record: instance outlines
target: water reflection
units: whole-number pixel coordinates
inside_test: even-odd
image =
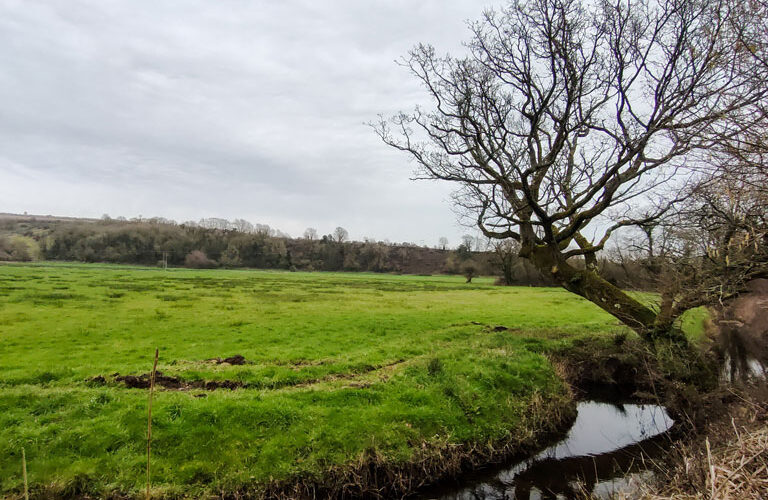
[[[662,407],[656,405],[612,404],[591,401],[579,403],[577,419],[565,439],[528,460],[498,470],[476,473],[463,478],[463,484],[457,488],[436,490],[424,498],[461,499],[517,499],[524,500],[581,498],[583,490],[600,496],[608,496],[626,485],[632,473],[640,473],[646,469],[643,458],[656,455],[668,440],[662,434],[672,426],[673,421]]]
[[[722,321],[720,325],[717,349],[723,362],[720,376],[721,380],[731,383],[739,381],[745,381],[751,378],[766,378],[766,366],[763,361],[767,358],[764,340],[768,335],[764,332],[760,335],[755,335],[752,330],[744,328],[744,324],[734,321]],[[768,330],[768,323],[765,329]]]
[[[673,421],[662,407],[651,405],[616,405],[594,402],[579,403],[577,419],[565,440],[526,461],[467,474],[458,479],[458,484],[448,485],[427,492],[421,498],[462,499],[518,499],[523,500],[583,498],[583,493],[588,492],[600,498],[607,498],[626,487],[632,481],[646,479],[649,473],[645,460],[661,454],[670,441],[663,433],[671,427]],[[765,379],[768,372],[768,280],[756,280],[749,284],[749,292],[732,301],[722,312],[719,322],[719,335],[716,348],[722,362],[722,379],[731,382],[757,377]]]
[[[721,312],[719,323],[719,332],[716,348],[722,362],[721,380],[728,382],[744,381],[753,378],[765,378],[768,364],[768,280],[758,279],[748,284],[748,292],[731,301]]]

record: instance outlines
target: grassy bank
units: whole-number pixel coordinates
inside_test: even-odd
[[[150,369],[155,346],[160,349],[159,369],[170,382],[156,393],[153,415],[153,491],[160,496],[276,491],[295,483],[322,484],[374,462],[383,470],[407,471],[416,464],[434,464],[423,471],[436,476],[443,472],[433,462],[449,450],[493,456],[492,449],[532,443],[566,417],[573,401],[543,351],[564,348],[576,339],[597,336],[614,337],[628,332],[596,306],[560,289],[497,287],[482,278],[465,285],[462,278],[348,274],[170,270],[131,267],[61,264],[0,267],[0,495],[17,495],[22,491],[21,448],[25,447],[32,495],[137,494],[144,486],[146,414],[146,390],[127,387],[123,376],[144,374]],[[242,355],[246,364],[221,363],[219,359]]]

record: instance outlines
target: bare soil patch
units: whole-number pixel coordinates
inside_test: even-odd
[[[176,377],[164,375],[161,371],[156,371],[155,384],[166,389],[177,390],[204,389],[202,390],[234,389],[244,387],[243,382],[232,380],[199,381],[186,381]],[[146,373],[141,375],[119,375],[115,377],[115,381],[122,383],[128,388],[147,389],[150,387],[150,374]]]
[[[224,358],[213,358],[208,361],[212,361],[218,364],[241,365],[249,364],[245,357],[239,354],[230,357]]]
[[[210,391],[224,389],[265,389],[262,385],[245,383],[239,380],[224,379],[220,380],[187,380],[174,376],[167,375],[157,370],[155,378],[155,386],[163,389],[180,391],[199,390]],[[272,389],[277,389],[287,386],[298,388],[305,388],[321,383],[342,380],[350,380],[349,388],[369,388],[373,383],[369,381],[355,381],[359,378],[376,371],[380,372],[380,380],[387,380],[396,368],[407,361],[399,359],[392,362],[380,365],[370,365],[360,372],[336,373],[287,385],[268,387]],[[99,374],[85,381],[91,385],[107,385],[111,380],[131,389],[150,389],[150,372],[138,375],[122,375],[117,372],[108,377]],[[240,356],[235,359],[235,363],[230,363],[225,359],[216,364],[246,364],[245,358]]]

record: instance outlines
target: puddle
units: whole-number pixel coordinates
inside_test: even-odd
[[[577,419],[563,440],[525,461],[495,467],[463,475],[454,482],[423,493],[420,498],[452,500],[477,499],[523,499],[527,500],[548,499],[569,499],[583,498],[583,493],[588,492],[600,498],[608,498],[619,491],[625,491],[633,482],[648,478],[649,474],[646,460],[659,455],[670,442],[664,433],[671,428],[674,422],[663,407],[657,405],[615,404],[593,401],[579,402]]]

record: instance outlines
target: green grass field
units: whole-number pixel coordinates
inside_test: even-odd
[[[18,494],[22,490],[21,447],[25,448],[32,492],[63,495],[86,491],[137,494],[144,486],[147,390],[127,388],[113,377],[150,372],[155,347],[160,349],[159,371],[188,383],[229,380],[243,386],[234,390],[157,390],[153,412],[153,491],[158,495],[219,493],[299,478],[321,478],[326,471],[373,455],[390,464],[406,463],[424,449],[439,449],[454,443],[485,443],[507,435],[528,436],[535,424],[531,409],[542,399],[561,406],[569,403],[566,390],[541,350],[584,336],[607,335],[623,330],[614,319],[590,303],[560,289],[497,287],[482,278],[465,285],[460,277],[425,277],[358,274],[169,270],[117,266],[44,264],[32,266],[0,265],[0,495]],[[238,367],[209,360],[240,354],[250,362]],[[104,386],[88,380],[104,375]],[[510,330],[494,331],[497,324]]]

